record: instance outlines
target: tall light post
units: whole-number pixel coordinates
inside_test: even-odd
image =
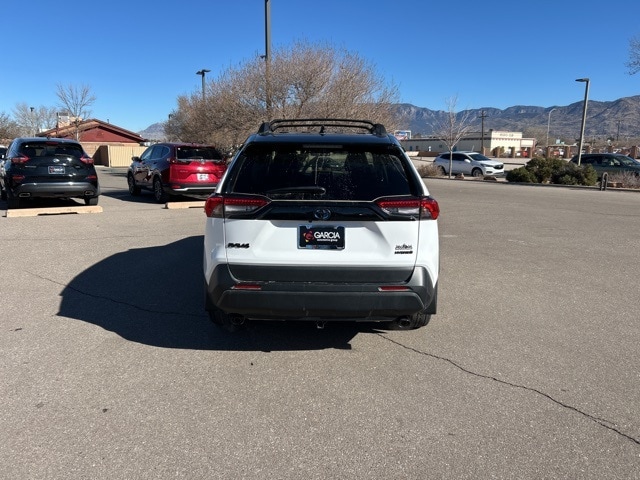
[[[207,69],[203,69],[198,71],[197,70],[196,74],[201,76],[202,78],[202,96],[203,102],[205,99],[205,74],[211,71]]]
[[[271,15],[270,0],[265,0],[265,53],[264,57],[265,61],[265,101],[267,120],[271,121],[271,81],[270,77],[271,57]]]
[[[484,109],[483,111],[482,109],[481,114],[479,117],[481,120],[481,154],[483,155],[485,154],[484,147],[485,132],[484,127],[484,120],[487,116]]]
[[[550,121],[551,113],[557,109],[553,108],[548,112],[548,121],[546,139],[546,143],[545,148],[548,148],[549,146],[549,137],[550,125]]]
[[[584,141],[584,135],[586,119],[587,107],[588,102],[589,86],[590,82],[589,78],[580,78],[575,80],[578,82],[585,82],[585,93],[583,105],[583,113],[582,118],[580,138],[579,143],[577,163],[579,167],[581,164],[582,149]]]
[[[34,112],[35,108],[34,107],[30,107],[31,117],[31,121],[33,129],[33,135],[35,138],[36,132],[35,119]]]

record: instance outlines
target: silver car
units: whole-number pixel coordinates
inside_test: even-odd
[[[491,176],[496,177],[505,175],[504,167],[503,163],[489,158],[477,152],[465,152],[457,151],[452,153],[448,152],[443,153],[436,158],[434,162],[441,174],[448,175],[450,167],[453,175],[461,174],[470,175],[476,177]]]

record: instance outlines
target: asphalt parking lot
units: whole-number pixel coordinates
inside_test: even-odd
[[[339,324],[319,330],[308,324],[258,323],[233,336],[212,326],[202,308],[202,239],[205,217],[200,207],[169,209],[154,202],[150,193],[134,198],[128,195],[124,170],[100,168],[101,212],[6,216],[6,203],[0,202],[1,263],[0,370],[0,463],[5,479],[305,478],[408,479],[560,478],[601,479],[640,478],[640,326],[637,252],[640,246],[640,193],[593,189],[551,188],[469,180],[425,179],[440,206],[441,270],[439,312],[425,328],[414,331],[390,331],[372,324]],[[37,208],[75,207],[74,202],[54,202]]]

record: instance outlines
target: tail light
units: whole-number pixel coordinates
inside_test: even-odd
[[[88,154],[84,154],[80,157],[80,161],[85,164],[87,165],[91,165],[95,163],[94,162],[93,158],[87,155]]]
[[[29,159],[29,157],[28,157],[23,154],[24,155],[13,157],[10,159],[12,164],[22,164],[26,163]]]
[[[401,199],[395,198],[382,198],[375,203],[388,214],[419,218],[422,219],[437,219],[439,215],[439,206],[436,200],[430,197],[406,198]]]
[[[205,212],[208,217],[215,218],[224,218],[229,215],[238,214],[249,214],[268,204],[269,200],[266,197],[245,195],[246,196],[226,196],[213,194],[205,201]]]

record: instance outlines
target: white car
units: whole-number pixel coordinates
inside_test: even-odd
[[[344,320],[389,322],[392,328],[417,328],[425,325],[436,311],[439,272],[438,203],[429,193],[412,163],[397,140],[381,125],[366,121],[324,120],[283,120],[263,124],[258,133],[249,137],[232,161],[214,193],[206,201],[205,212],[207,216],[204,239],[205,308],[213,322],[232,330],[246,320],[309,320],[321,327],[328,321]],[[365,133],[353,132],[355,126]]]
[[[505,175],[504,163],[489,158],[477,152],[467,152],[457,151],[452,153],[448,152],[440,154],[433,162],[438,168],[441,174],[448,175],[451,163],[451,173],[454,175],[461,174],[470,175],[475,177],[490,176],[496,177]],[[450,156],[452,157],[450,162]]]

